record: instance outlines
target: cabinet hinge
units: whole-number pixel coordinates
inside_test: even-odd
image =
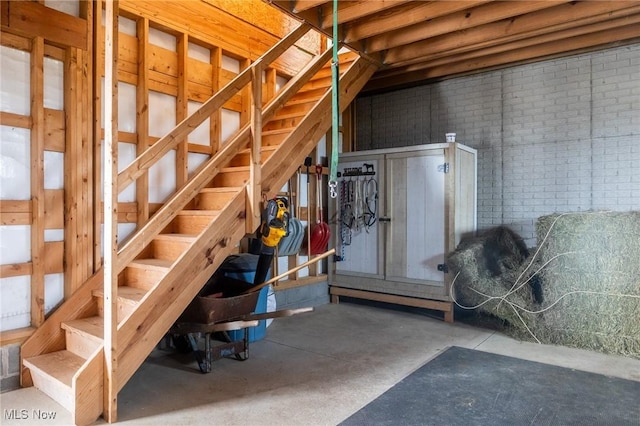
[[[440,172],[445,173],[449,173],[449,169],[450,169],[449,163],[443,163],[445,164],[438,165],[437,171]]]

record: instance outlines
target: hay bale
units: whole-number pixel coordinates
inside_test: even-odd
[[[548,215],[539,218],[537,224],[537,239],[541,243],[540,262],[549,264],[540,272],[545,284],[546,300],[544,312],[535,316],[529,326],[538,339],[543,342],[563,345],[640,358],[640,212],[592,212]]]
[[[476,239],[466,241],[447,259],[456,278],[452,294],[460,304],[497,317],[509,325],[507,332],[515,337],[547,343],[593,350],[632,357],[640,359],[640,212],[591,212],[556,214],[539,217],[536,228],[539,248],[525,258],[517,241],[507,241],[518,237],[499,229],[490,232]],[[486,250],[495,243],[499,245],[501,267],[498,274],[492,273],[486,262],[494,256]],[[536,297],[536,289],[529,286],[530,281],[544,289],[544,301]]]
[[[509,303],[533,307],[542,300],[542,290],[537,285],[534,292],[530,283],[526,281],[527,274],[523,273],[523,265],[530,255],[521,237],[507,227],[501,226],[487,231],[476,237],[464,240],[453,253],[449,254],[447,261],[455,278],[453,285],[453,294],[458,305],[467,309],[474,308],[480,312],[495,316],[509,323],[520,322],[518,315]],[[522,277],[517,288],[513,286],[520,274]]]

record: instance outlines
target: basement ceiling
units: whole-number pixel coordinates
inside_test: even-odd
[[[466,1],[340,0],[338,8],[339,39],[343,43],[380,64],[380,69],[365,88],[367,92],[405,86],[420,82],[546,59],[640,41],[640,1],[552,1],[504,1],[470,0]],[[263,0],[298,18],[307,22],[331,37],[333,29],[333,2],[325,0]]]

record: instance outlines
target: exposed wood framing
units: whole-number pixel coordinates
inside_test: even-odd
[[[188,53],[188,35],[184,33],[177,37],[178,76],[177,81],[178,88],[176,102],[176,122],[180,122],[188,116],[188,82],[187,75]],[[188,135],[178,145],[176,151],[176,186],[180,187],[187,181],[188,175],[188,142],[187,144]]]
[[[109,423],[117,422],[117,394],[119,389],[117,379],[118,360],[117,321],[117,293],[118,282],[117,259],[117,167],[118,149],[117,144],[118,124],[118,82],[117,78],[118,60],[117,50],[118,42],[118,0],[105,0],[105,85],[105,101],[104,105],[105,115],[104,164],[105,165],[104,182],[104,297],[103,305],[104,309],[104,331],[103,335],[104,347],[104,409],[103,416]]]
[[[137,31],[137,74],[136,97],[136,156],[140,155],[149,147],[149,67],[148,63],[149,47],[149,20],[145,18],[139,18],[136,25]],[[138,226],[142,227],[149,217],[149,178],[148,173],[144,172],[136,181],[137,219]],[[119,205],[119,214],[122,211]]]
[[[44,217],[45,209],[44,182],[44,82],[43,78],[44,62],[44,39],[40,37],[35,37],[32,43],[30,72],[31,78],[31,191],[32,212],[31,239],[31,261],[32,265],[31,288],[31,326],[38,327],[43,323],[45,302],[44,281],[45,270],[44,265],[45,257],[44,222],[40,219]]]

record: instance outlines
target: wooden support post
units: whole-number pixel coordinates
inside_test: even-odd
[[[222,109],[218,108],[210,117],[210,144],[212,148],[212,155],[215,155],[221,148],[221,133],[222,113]],[[220,80],[222,67],[222,49],[218,47],[213,47],[211,51],[210,59],[212,66],[212,90],[213,94],[217,93],[220,89],[221,84]]]
[[[177,39],[178,75],[177,88],[176,111],[176,123],[182,122],[188,115],[188,81],[187,77],[188,51],[188,34],[182,33]],[[176,148],[176,188],[182,187],[188,178],[188,135],[181,141]]]
[[[104,308],[104,353],[105,357],[104,380],[104,417],[110,424],[117,421],[117,349],[117,233],[117,166],[118,102],[118,83],[117,79],[118,61],[118,0],[105,0],[105,101],[104,105],[105,111],[104,165],[105,169],[104,178]]]
[[[275,68],[268,67],[265,71],[265,86],[263,98],[263,103],[270,101],[275,98],[277,91],[277,74]]]
[[[44,224],[45,210],[44,175],[44,84],[43,79],[44,57],[44,39],[40,37],[35,37],[32,42],[30,69],[31,87],[31,139],[30,143],[31,159],[31,189],[32,211],[31,234],[31,260],[32,264],[30,313],[31,319],[31,326],[38,327],[44,322],[44,299],[45,295],[44,288],[45,262]]]
[[[250,179],[248,187],[247,213],[246,222],[246,232],[251,233],[255,231],[260,224],[261,216],[261,200],[262,196],[261,185],[261,155],[262,113],[262,66],[255,64],[252,70],[252,81],[251,86],[252,90],[251,105],[251,140],[250,163]]]
[[[94,271],[97,271],[102,265],[102,243],[101,226],[103,215],[102,209],[99,208],[102,202],[102,195],[99,184],[102,179],[101,157],[102,153],[102,125],[101,121],[102,111],[102,103],[103,99],[102,95],[101,84],[98,83],[93,85],[92,89],[93,103],[93,139],[94,143],[93,174],[93,178],[96,183],[97,190],[93,193],[93,206],[95,207],[93,211],[93,249]],[[103,56],[97,52],[101,52],[104,46],[104,32],[102,24],[103,12],[103,0],[96,0],[94,6],[94,19],[95,35],[93,45],[93,54],[95,81],[100,83],[102,72],[105,68]]]
[[[136,155],[138,156],[144,152],[148,147],[149,123],[149,74],[148,57],[149,35],[149,20],[146,18],[139,18],[137,22],[138,54],[138,65],[137,63],[138,79],[136,89],[136,130],[137,136]],[[149,179],[148,173],[144,173],[136,181],[137,221],[138,227],[142,227],[146,223],[149,218],[149,191],[148,187]]]

